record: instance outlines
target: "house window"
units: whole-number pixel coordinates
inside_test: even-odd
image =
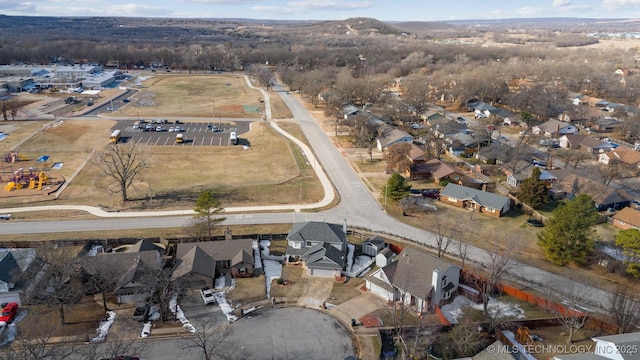
[[[313,246],[313,242],[311,241],[306,241],[306,247],[310,247]]]
[[[244,267],[243,267],[239,269],[239,273],[242,275],[245,275],[247,273],[247,269]]]

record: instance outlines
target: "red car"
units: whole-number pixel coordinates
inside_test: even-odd
[[[14,319],[17,314],[18,308],[18,304],[14,302],[13,303],[9,303],[4,306],[2,310],[2,314],[0,316],[0,326],[5,326]]]

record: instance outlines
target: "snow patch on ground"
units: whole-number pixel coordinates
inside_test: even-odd
[[[359,255],[355,260],[352,271],[356,274],[358,274],[364,270],[371,265],[371,260],[372,262],[373,258],[365,255]]]
[[[254,252],[254,268],[262,268],[262,264],[260,256],[260,250],[259,245],[257,241],[253,241],[252,244],[252,248]]]
[[[224,276],[219,276],[221,277],[216,278],[214,282],[214,288],[217,289],[221,289],[225,287],[225,280]]]
[[[99,325],[97,329],[97,336],[91,339],[90,341],[93,342],[103,342],[106,337],[110,328],[113,323],[115,319],[116,313],[115,311],[108,311],[107,314],[107,319],[103,321],[100,321]]]
[[[280,262],[273,260],[263,260],[264,267],[264,271],[266,286],[266,291],[267,299],[271,298],[270,294],[271,284],[273,280],[281,277],[282,269],[282,265]],[[262,255],[269,255],[270,251],[269,247],[271,242],[268,240],[260,240],[260,247],[262,247]]]
[[[28,315],[28,311],[24,309],[19,309],[18,313],[12,322],[4,327],[4,329],[0,327],[0,349],[12,343],[15,339],[18,333],[17,324]]]
[[[234,322],[238,319],[237,318],[234,314],[233,316],[233,310],[226,300],[225,293],[223,292],[217,292],[213,294],[221,310],[225,315],[230,322]]]
[[[352,243],[347,243],[348,250],[347,261],[347,265],[346,270],[347,272],[351,272],[352,270],[353,262],[353,258],[355,249],[355,245],[351,244]]]
[[[493,299],[489,301],[488,309],[489,315],[494,318],[505,319],[522,319],[526,318],[524,310],[517,304],[504,302]],[[472,307],[478,310],[483,310],[483,304],[476,304],[469,299],[463,296],[456,296],[452,303],[442,306],[441,309],[446,318],[453,324],[458,324],[458,319],[462,314],[462,309],[465,307]]]
[[[189,332],[193,333],[197,332],[195,328],[186,317],[180,307],[177,303],[177,294],[174,294],[170,300],[169,305],[170,310]]]
[[[159,309],[159,307],[154,305],[150,308],[149,312],[148,321],[143,324],[143,326],[140,337],[144,338],[149,336],[151,332],[152,322],[155,321],[159,320],[161,315]]]

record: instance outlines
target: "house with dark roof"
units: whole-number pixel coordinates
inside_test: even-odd
[[[554,191],[562,190],[566,199],[571,199],[580,194],[586,194],[590,196],[594,202],[598,211],[606,211],[609,209],[619,210],[629,205],[632,199],[631,195],[625,189],[617,189],[578,175],[573,174],[569,174],[563,179],[554,184]]]
[[[177,245],[176,252],[177,267],[173,276],[176,278],[184,278],[191,282],[207,283],[214,278],[216,274],[219,276],[227,275],[235,277],[250,277],[254,275],[255,264],[254,251],[254,240],[250,239],[237,239],[233,240],[180,243]]]
[[[346,253],[347,249],[346,230],[346,222],[342,225],[334,224],[323,222],[305,222],[301,223],[295,223],[287,236],[288,245],[286,251],[286,256],[291,261],[302,260],[307,270],[309,275],[314,276],[331,277],[340,276],[346,264]]]
[[[499,217],[511,209],[511,201],[508,197],[455,184],[449,183],[440,193],[440,201],[452,205]]]
[[[87,256],[81,259],[81,270],[85,276],[97,276],[101,278],[106,274],[114,280],[115,285],[113,289],[113,293],[116,297],[118,303],[129,303],[143,301],[149,296],[149,290],[144,281],[154,272],[159,272],[163,264],[163,259],[159,251],[145,251],[135,253],[131,252],[100,253],[95,256]]]
[[[163,253],[164,253],[164,247],[153,242],[147,239],[141,239],[133,245],[124,251],[129,252],[153,251],[159,251]]]
[[[589,129],[594,132],[605,133],[609,133],[615,131],[615,129],[621,125],[621,121],[617,119],[611,117],[605,116],[607,117],[601,117],[593,121]]]
[[[634,228],[640,230],[640,211],[634,208],[626,207],[621,210],[612,216],[613,220],[612,225],[617,228],[624,230]]]
[[[389,147],[389,146],[403,142],[412,143],[414,139],[411,135],[399,129],[394,128],[383,132],[376,140],[378,150],[382,151]]]
[[[11,290],[15,285],[17,279],[21,273],[20,268],[17,262],[10,251],[0,251],[0,292],[7,292]]]
[[[387,244],[384,239],[377,235],[362,242],[362,253],[366,255],[374,257],[381,251],[386,248],[387,248]]]
[[[451,164],[442,161],[438,159],[432,159],[423,163],[413,164],[409,167],[407,177],[414,180],[419,179],[426,179],[431,180],[435,183],[438,183],[443,180],[447,179],[457,183],[462,181],[467,177],[464,171]]]
[[[388,301],[401,302],[411,307],[419,314],[432,310],[435,306],[439,306],[444,302],[452,298],[458,288],[459,282],[460,268],[441,259],[412,248],[406,248],[397,256],[396,260],[370,274],[365,277],[366,288],[374,294]]]
[[[600,152],[609,151],[615,147],[610,143],[602,141],[592,137],[581,134],[568,134],[560,137],[559,142],[560,147],[570,149],[579,149],[589,153],[594,154]]]

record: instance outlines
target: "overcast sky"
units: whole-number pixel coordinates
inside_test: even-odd
[[[9,15],[52,16],[116,16],[139,17],[204,18],[231,18],[317,20],[333,20],[354,17],[370,17],[387,21],[427,21],[436,20],[553,17],[614,18],[640,18],[640,0],[428,0],[180,0],[174,1],[156,0],[0,0],[0,14]]]

